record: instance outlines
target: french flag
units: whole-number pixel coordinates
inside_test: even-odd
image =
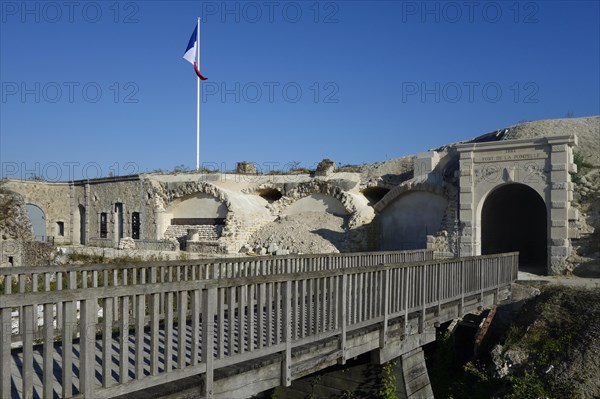
[[[190,39],[185,52],[183,56],[184,59],[193,64],[196,73],[198,77],[202,80],[207,80],[207,78],[200,73],[197,62],[197,58],[199,49],[198,34],[198,27],[197,25]]]

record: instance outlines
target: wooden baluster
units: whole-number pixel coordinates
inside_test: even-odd
[[[386,346],[387,342],[388,327],[390,300],[389,296],[390,292],[390,269],[385,269],[382,273],[382,305],[383,307],[381,311],[383,316],[383,320],[382,327],[380,331],[380,348],[384,348]]]
[[[144,348],[144,335],[145,317],[146,299],[145,294],[139,294],[134,296],[136,308],[135,316],[136,324],[135,330],[136,334],[135,343],[135,378],[139,380],[144,377],[144,365],[145,361]]]
[[[121,310],[120,308],[120,345],[119,362],[120,366],[119,373],[120,378],[119,382],[123,384],[127,382],[129,378],[129,296],[123,296],[120,299]]]
[[[73,338],[76,321],[75,316],[75,303],[71,301],[63,302],[63,328],[62,341],[63,345],[62,350],[62,396],[69,399],[72,395],[72,380]],[[67,274],[67,283],[68,289],[72,289],[76,288],[76,277],[75,272],[68,271]]]
[[[307,335],[311,336],[314,332],[315,320],[314,307],[313,306],[314,300],[314,285],[315,279],[310,279],[307,281],[308,285],[308,294],[307,299],[308,315],[307,319],[308,323],[308,328]]]
[[[265,295],[266,285],[262,283],[257,286],[257,310],[258,332],[257,336],[258,342],[258,349],[263,348],[263,336],[265,332],[265,325],[264,321],[265,313]]]
[[[319,298],[320,304],[320,323],[318,326],[320,332],[323,332],[327,330],[326,324],[327,322],[327,302],[328,304],[327,297],[327,277],[322,277],[319,279],[320,285],[320,294]]]
[[[53,390],[53,366],[54,344],[54,303],[47,303],[43,305],[43,370],[43,395],[44,399],[52,399],[54,395]],[[49,273],[44,273],[44,291],[46,292],[50,291],[50,279],[51,277]],[[0,390],[0,398],[2,394]]]
[[[256,337],[255,332],[254,311],[255,305],[255,298],[254,296],[256,284],[250,284],[247,289],[248,294],[247,305],[247,322],[248,330],[247,339],[248,351],[253,351],[255,346],[255,341]]]
[[[408,325],[409,305],[409,280],[411,267],[405,267],[404,270],[404,326],[404,334],[408,335]]]
[[[109,298],[105,298],[103,302],[103,345],[102,353],[103,373],[103,387],[109,387],[110,385],[112,370],[112,337],[113,315],[113,297]]]
[[[21,306],[22,313],[19,314],[23,328],[20,332],[22,339],[22,351],[23,355],[22,364],[22,394],[24,398],[33,398],[33,342],[34,314],[32,305]]]
[[[23,335],[25,330],[25,318],[23,317],[23,313],[24,311],[23,306],[20,306],[18,311],[19,317],[19,334]],[[18,293],[25,293],[26,287],[26,275],[24,274],[19,274],[18,277]]]
[[[272,341],[273,323],[273,313],[274,309],[273,290],[274,283],[271,282],[266,284],[267,297],[266,302],[266,314],[267,318],[266,329],[266,346],[268,347],[272,345],[273,339]]]
[[[113,306],[114,306],[113,310],[113,314],[117,320],[119,316],[119,298],[117,297],[113,297]],[[118,273],[117,269],[113,269],[112,274],[112,286],[116,288],[119,284],[118,283]]]
[[[179,291],[178,294],[177,306],[178,310],[178,322],[177,320],[178,331],[177,348],[178,346],[177,367],[179,369],[184,369],[187,363],[186,356],[186,350],[187,342],[186,338],[187,332],[187,304],[188,298],[187,291]]]
[[[284,386],[291,386],[291,347],[292,349],[291,340],[292,340],[291,335],[291,309],[292,291],[291,289],[292,281],[284,281],[283,294],[283,321],[282,325],[283,333],[283,338],[285,345],[285,349],[283,353],[281,376],[281,384]]]
[[[487,259],[479,259],[478,263],[479,265],[479,269],[480,279],[479,283],[480,293],[480,306],[483,306],[484,296],[484,263],[487,263]]]
[[[283,288],[282,283],[273,283],[275,294],[274,292],[275,302],[275,324],[274,328],[275,332],[275,344],[278,345],[281,341],[280,328],[282,317],[281,313],[282,311],[282,290]]]
[[[441,281],[442,277],[442,268],[446,269],[445,268],[445,264],[441,264],[437,266],[436,275],[436,281],[437,289],[436,287],[437,297],[437,305],[436,316],[439,318],[441,314],[442,292],[441,289],[442,285]]]
[[[358,280],[358,285],[357,290],[359,298],[358,308],[358,322],[361,322],[365,320],[365,316],[366,302],[367,301],[366,294],[365,274],[366,273],[362,272],[357,274]]]
[[[465,289],[465,281],[464,264],[464,260],[459,260],[460,266],[460,287],[459,289],[460,295],[461,301],[460,299],[459,317],[463,316],[464,303]]]
[[[244,285],[237,288],[238,310],[237,316],[238,324],[238,353],[245,353],[245,341],[246,337],[245,332],[245,309],[247,296],[246,291],[246,286]]]
[[[419,332],[423,334],[425,327],[426,308],[427,300],[426,302],[427,294],[427,266],[423,264],[421,275],[422,282],[421,297],[421,305],[422,307],[421,312]]]
[[[236,330],[235,321],[236,320],[235,313],[235,287],[228,287],[228,309],[227,313],[228,327],[228,356],[232,356],[235,352],[235,348],[234,344],[235,338],[235,328]]]
[[[150,310],[149,308],[150,316],[150,375],[154,376],[158,374],[159,358],[159,352],[160,348],[159,343],[159,326],[161,310],[160,309],[160,293],[155,293],[150,295]],[[151,265],[149,279],[150,284],[156,284],[158,278],[157,274],[160,268]]]
[[[8,307],[2,307],[0,310],[0,321],[1,325],[0,336],[0,397],[5,398],[11,398],[11,364],[12,360],[11,351],[12,332],[11,319],[11,314],[12,308]],[[10,289],[11,279],[11,275],[5,275],[5,294],[8,290],[10,294]]]
[[[328,321],[328,325],[327,329],[330,330],[337,328],[335,327],[336,320],[334,316],[335,312],[334,304],[335,300],[335,277],[331,276],[329,279],[328,301],[329,307],[328,312],[329,316]]]
[[[97,271],[96,269],[92,271],[92,286],[93,288],[97,288],[98,286],[98,269]]]
[[[344,272],[339,279],[339,290],[338,303],[336,307],[338,314],[338,323],[340,330],[340,338],[339,336],[340,349],[342,352],[340,363],[345,365],[347,357],[346,339],[347,329],[347,321],[348,309],[349,301],[347,300],[348,288],[348,277]]]
[[[201,296],[201,290],[193,290],[191,293],[191,308],[192,314],[191,323],[192,321],[191,329],[192,333],[191,342],[191,365],[194,366],[200,363],[199,353],[201,344],[200,335],[200,316],[202,311]],[[220,326],[219,329],[219,337],[222,341],[223,334],[223,319],[220,314],[218,321]],[[222,343],[220,340],[219,350],[221,350]],[[222,303],[218,306],[222,309]],[[219,291],[224,292],[221,288]]]
[[[226,288],[219,288],[217,292],[218,292],[217,308],[217,316],[219,324],[218,335],[218,351],[217,358],[222,359],[225,355],[225,307],[226,309],[225,296]]]
[[[173,354],[173,309],[174,303],[173,296],[173,292],[167,292],[165,295],[165,340],[164,349],[165,357],[164,364],[166,373],[171,372],[172,368]]]
[[[214,365],[214,353],[213,349],[214,335],[214,316],[215,300],[217,296],[217,287],[211,287],[203,290],[202,310],[202,360],[206,366],[205,379],[204,383],[205,390],[204,394],[206,398],[213,398]]]
[[[95,366],[96,322],[97,318],[96,311],[96,300],[91,299],[80,301],[80,353],[79,376],[79,392],[86,398],[92,398],[94,393],[95,377]]]
[[[500,278],[500,274],[501,264],[504,262],[497,261],[496,263],[495,261],[496,269],[496,287],[494,299],[494,303],[496,306],[499,302]]]

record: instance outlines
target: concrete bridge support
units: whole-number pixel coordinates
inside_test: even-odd
[[[428,375],[422,346],[435,340],[435,328],[428,328],[424,331],[407,336],[402,334],[401,330],[393,329],[385,346],[362,356],[348,360],[346,364],[339,364],[309,375],[303,378],[293,381],[289,387],[281,386],[275,389],[273,396],[280,398],[293,399],[303,399],[308,397],[325,398],[340,398],[344,397],[365,398],[378,397],[382,386],[381,380],[383,376],[381,365],[388,362],[392,362],[391,373],[395,380],[396,391],[394,396],[400,399],[434,399],[433,393]],[[414,331],[418,330],[418,320],[411,319],[407,328]],[[267,393],[264,398],[273,397]]]
[[[331,367],[320,372],[292,382],[291,386],[287,387],[280,386],[273,391],[258,396],[265,399],[273,397],[291,399],[304,399],[308,397],[325,398],[335,398],[352,397],[356,399],[378,397],[382,386],[381,380],[382,376],[382,368],[365,358],[349,362],[344,366]],[[390,371],[395,381],[395,392],[394,397],[400,399],[430,399],[434,398],[426,367],[422,348],[418,348],[394,360]]]
[[[399,372],[396,377],[396,384],[398,388],[397,393],[399,399],[430,399],[434,398],[432,389],[425,364],[423,349],[421,347],[401,356],[399,360]]]

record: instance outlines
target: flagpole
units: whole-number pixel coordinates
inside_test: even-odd
[[[196,171],[199,171],[200,167],[200,105],[200,77],[197,77],[197,102],[196,135]],[[197,55],[197,63],[199,71],[200,69],[200,17],[198,17],[197,26],[197,44],[198,48]]]

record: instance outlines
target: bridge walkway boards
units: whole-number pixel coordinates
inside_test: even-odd
[[[104,382],[103,339],[101,335],[96,336],[95,353],[95,383],[99,386],[111,386],[135,379],[136,339],[135,331],[131,330],[126,345],[128,354],[124,359],[130,364],[127,368],[127,375],[122,379],[121,374],[121,338],[117,333],[112,336],[110,347],[111,349],[109,369],[110,380]],[[171,366],[170,370],[176,369],[179,362],[179,344],[185,342],[185,361],[188,366],[191,362],[192,354],[192,327],[189,319],[186,324],[184,341],[180,339],[179,325],[175,322],[172,333]],[[11,399],[23,398],[23,352],[20,348],[16,348],[11,351],[12,358],[11,389]],[[63,371],[62,362],[63,346],[61,342],[55,342],[53,346],[53,371],[54,379],[53,384],[54,398],[63,398]],[[33,347],[33,398],[43,398],[43,348],[41,344]],[[77,338],[72,344],[72,390],[73,396],[77,396],[79,392],[80,358],[80,346]],[[224,355],[229,357],[229,336],[233,337],[233,345],[234,353],[239,353],[239,317],[234,319],[233,336],[229,332],[229,321],[226,317],[224,324]],[[158,373],[164,373],[167,369],[165,351],[167,344],[164,325],[161,325],[159,331]],[[143,339],[144,361],[143,370],[144,378],[151,375],[150,347],[151,343],[151,334],[149,328],[145,328]],[[214,338],[214,357],[218,357],[218,337]],[[200,344],[196,350],[201,358],[202,331],[200,330]],[[276,327],[273,325],[271,340],[275,340]],[[267,345],[267,333],[262,336],[263,346]],[[254,323],[258,323],[258,312],[254,312]],[[267,322],[267,312],[263,312],[263,324]],[[249,350],[248,343],[244,341],[245,351]],[[258,342],[254,341],[254,348],[258,347]],[[271,314],[276,313],[274,308]]]

